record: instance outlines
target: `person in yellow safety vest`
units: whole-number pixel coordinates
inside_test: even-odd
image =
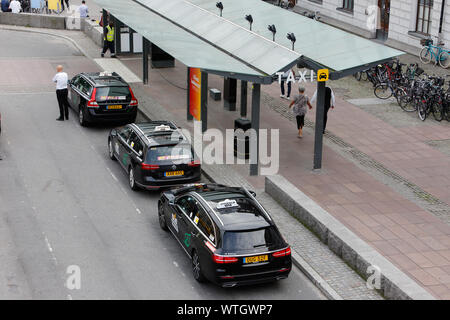
[[[116,57],[115,52],[115,30],[114,25],[112,21],[110,21],[108,26],[105,28],[104,39],[104,43],[103,50],[100,57],[104,57],[104,55],[109,48],[111,55],[112,59]]]

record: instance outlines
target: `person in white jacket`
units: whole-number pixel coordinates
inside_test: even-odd
[[[21,4],[18,0],[12,0],[10,3],[9,8],[9,10],[10,8],[12,13],[20,13],[22,9]]]

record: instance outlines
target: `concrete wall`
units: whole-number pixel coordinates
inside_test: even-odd
[[[335,9],[342,6],[342,0],[323,0],[321,5],[314,0],[303,0],[298,2],[298,12],[303,8],[313,11],[320,11],[324,22],[337,27],[368,38],[375,38],[376,34],[375,30],[367,22],[369,17],[366,10],[372,6],[378,6],[378,0],[355,0],[355,5],[353,14],[345,13]],[[421,48],[420,42],[421,37],[409,33],[415,31],[415,27],[417,14],[417,6],[418,0],[391,0],[390,9],[389,35],[386,44],[413,53],[418,54],[418,49]],[[450,47],[450,0],[446,0],[444,13],[443,28],[440,36],[446,47]],[[438,33],[441,10],[443,0],[434,0],[434,3],[431,16],[432,22],[431,35],[437,37]],[[377,13],[377,21],[379,22],[379,13]]]
[[[319,11],[323,21],[326,23],[345,30],[349,30],[359,35],[369,38],[375,38],[376,30],[372,26],[368,26],[368,20],[367,9],[371,6],[377,5],[377,0],[363,0],[355,1],[353,13],[349,13],[336,9],[342,6],[342,0],[323,0],[321,5],[318,1],[303,0],[298,2],[298,6],[301,8],[305,8],[310,11]]]

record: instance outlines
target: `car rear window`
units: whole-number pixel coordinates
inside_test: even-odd
[[[131,100],[131,94],[129,88],[130,87],[124,86],[122,87],[105,87],[97,88],[96,95],[96,100],[99,102],[103,101],[124,100]]]
[[[281,245],[283,242],[281,237],[277,230],[273,227],[266,227],[266,228],[254,230],[244,231],[228,231],[224,233],[223,242],[223,249],[227,251],[231,251],[252,250],[256,248],[270,247],[276,245]]]
[[[151,147],[148,152],[146,162],[151,164],[178,163],[184,163],[188,162],[193,159],[192,151],[190,146],[182,146],[176,145],[174,146],[167,146]]]

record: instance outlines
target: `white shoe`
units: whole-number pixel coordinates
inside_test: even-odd
[[[281,96],[279,97],[284,99],[285,97],[286,96],[282,94],[283,95],[279,95]]]

